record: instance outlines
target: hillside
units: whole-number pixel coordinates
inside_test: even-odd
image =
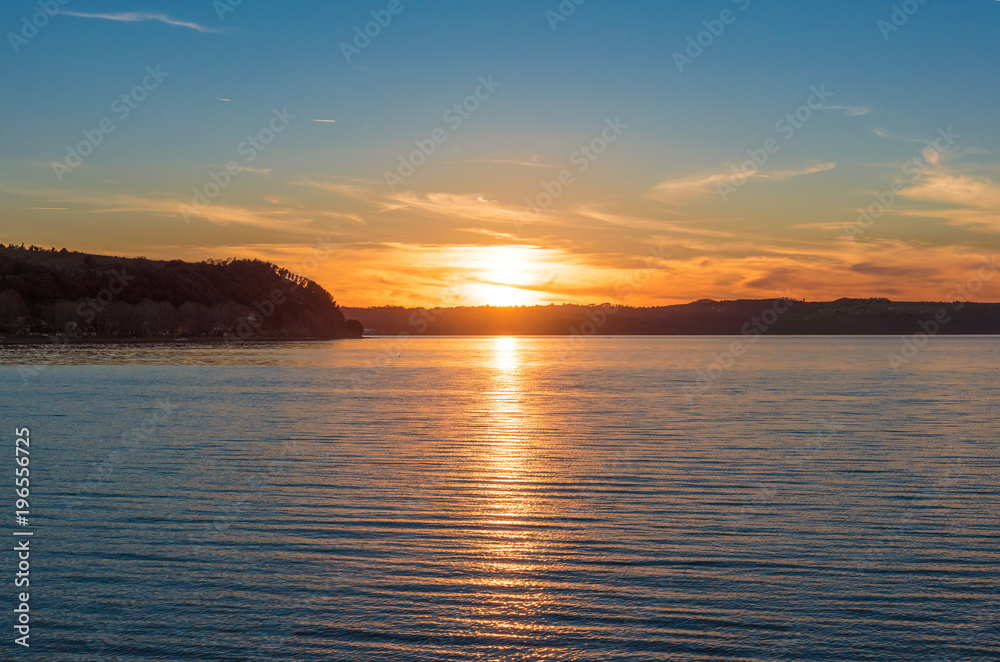
[[[145,337],[324,338],[360,337],[360,323],[346,319],[329,292],[314,282],[261,260],[212,260],[198,263],[104,256],[62,250],[0,246],[0,334],[14,336],[57,335],[71,337],[141,338]]]
[[[924,324],[942,334],[1000,334],[1000,304],[956,302],[893,302],[887,299],[842,299],[830,302],[780,300],[699,301],[687,304],[653,307],[556,305],[525,307],[464,307],[429,310],[392,307],[344,309],[346,313],[362,322],[370,332],[388,335],[501,335],[766,335],[906,335],[920,332]]]

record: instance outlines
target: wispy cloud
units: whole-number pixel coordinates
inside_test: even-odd
[[[836,110],[843,111],[844,114],[850,116],[862,116],[868,114],[873,110],[869,107],[863,106],[851,106],[830,105],[822,107],[826,110]]]
[[[732,183],[734,176],[732,171],[726,170],[721,172],[697,174],[686,177],[664,181],[654,187],[651,192],[652,198],[675,202],[683,201],[693,196],[701,195],[716,190],[719,184],[726,183]],[[794,177],[832,170],[836,167],[836,163],[818,163],[804,168],[769,172],[758,172],[750,175],[748,179],[767,179],[773,181],[780,181]]]
[[[336,121],[337,120],[329,119],[310,119],[306,121],[325,123],[335,123]]]
[[[141,12],[95,13],[68,11],[62,11],[63,15],[73,16],[85,18],[92,18],[131,23],[135,22],[156,21],[174,26],[183,27],[205,33],[216,33],[222,30],[205,27],[196,23],[174,19],[164,14]]]
[[[982,177],[936,173],[927,176],[918,184],[903,191],[902,196],[912,199],[953,204],[991,210],[1000,209],[1000,185]]]
[[[492,157],[465,160],[463,161],[447,161],[446,163],[452,164],[459,163],[482,163],[528,167],[537,167],[548,168],[557,167],[541,161],[541,155],[537,154],[533,154],[525,158],[519,158],[506,154],[502,154]]]

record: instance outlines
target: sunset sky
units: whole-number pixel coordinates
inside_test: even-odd
[[[638,305],[785,295],[817,301],[852,296],[939,300],[997,253],[1000,236],[1000,85],[1000,1],[898,2],[863,0],[799,3],[752,0],[610,2],[508,1],[237,2],[48,1],[59,13],[37,17],[39,3],[9,0],[1,7],[3,120],[0,126],[0,241],[154,258],[260,257],[320,282],[344,305],[494,305],[609,301]],[[988,282],[977,300],[1000,301],[1000,282]],[[859,223],[859,208],[876,212]]]

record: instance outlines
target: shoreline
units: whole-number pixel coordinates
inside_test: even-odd
[[[4,337],[0,342],[0,346],[9,345],[94,345],[129,344],[229,344],[279,342],[322,342],[334,340],[362,339],[353,336],[335,337],[258,337],[241,338],[221,337],[130,337],[126,338],[110,337],[95,337],[79,338],[30,336],[32,337]]]

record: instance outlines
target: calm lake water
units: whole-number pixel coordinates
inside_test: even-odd
[[[54,660],[1000,660],[997,614],[1000,603],[1000,450],[997,437],[1000,337],[937,337],[897,371],[886,356],[900,350],[900,338],[763,338],[691,391],[734,338],[665,338],[591,338],[576,346],[567,338],[420,338],[401,345],[392,339],[238,346],[0,346],[0,416],[11,463],[15,426],[32,429],[32,647],[17,658]],[[4,554],[4,605],[12,601],[13,553]],[[2,628],[13,639],[8,609]]]

